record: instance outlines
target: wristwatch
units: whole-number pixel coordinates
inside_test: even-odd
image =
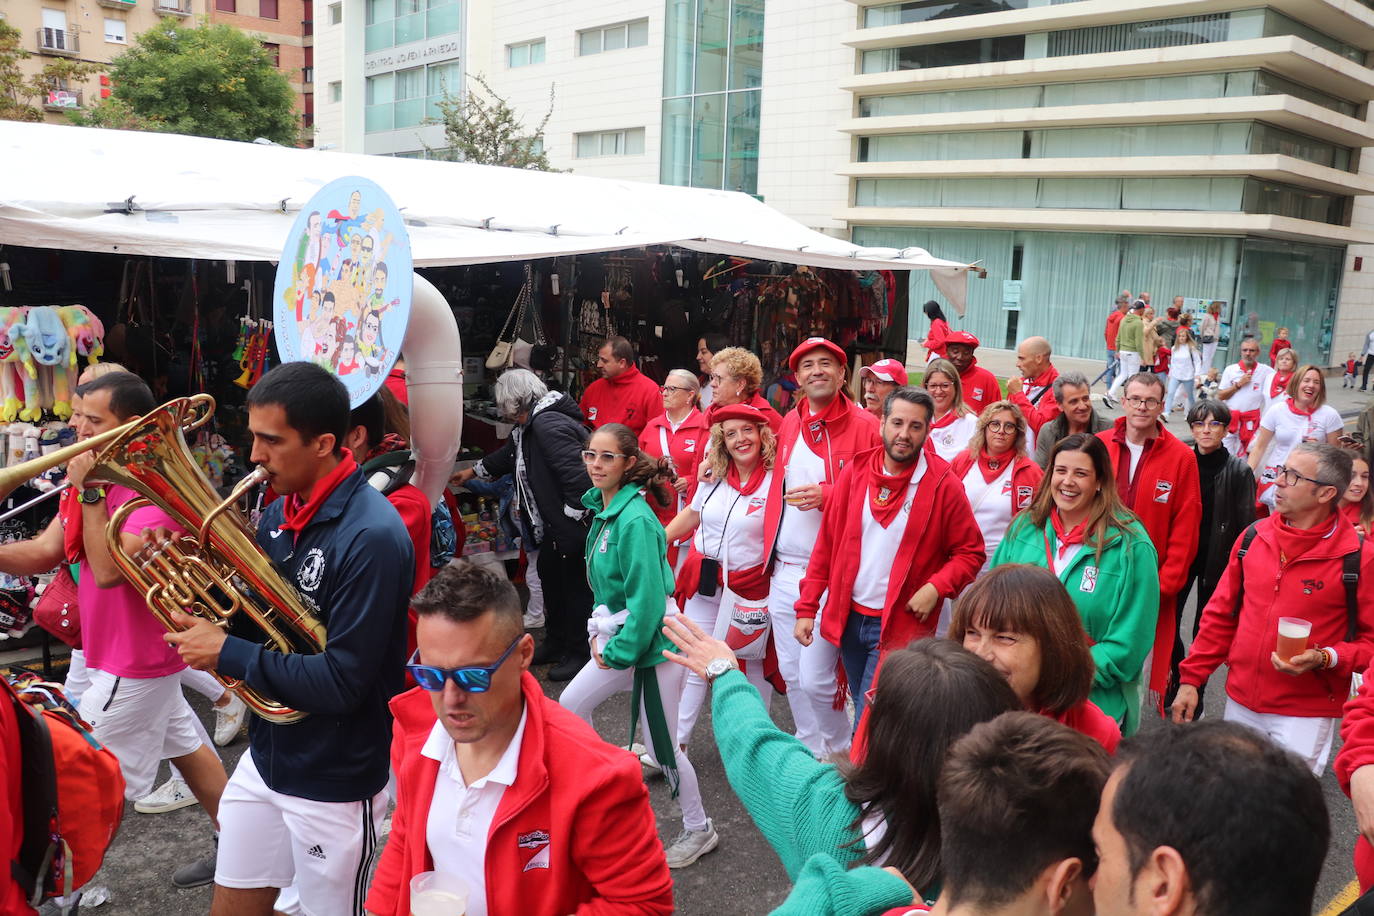
[[[708,685],[713,683],[715,679],[728,671],[734,670],[738,670],[738,666],[733,659],[723,657],[719,657],[710,661],[706,667],[705,672],[705,679]]]
[[[106,498],[106,493],[104,487],[87,487],[82,490],[80,496],[81,503],[89,505],[97,504]]]

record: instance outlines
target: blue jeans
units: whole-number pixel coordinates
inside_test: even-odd
[[[1105,380],[1106,387],[1110,389],[1116,377],[1120,365],[1118,360],[1116,351],[1109,349],[1107,352],[1107,360]]]
[[[863,615],[851,610],[842,635],[839,648],[855,709],[855,728],[861,718],[866,699],[866,695],[872,684],[878,661],[878,649],[882,618]]]
[[[1190,411],[1195,401],[1195,381],[1191,379],[1179,379],[1169,378],[1168,392],[1165,401],[1165,409],[1166,413],[1171,410],[1175,402],[1175,395],[1181,388],[1187,396],[1187,407]]]

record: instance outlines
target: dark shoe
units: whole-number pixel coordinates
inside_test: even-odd
[[[570,657],[563,660],[549,671],[548,678],[552,681],[569,681],[577,675],[589,660],[578,657]]]
[[[209,885],[214,879],[216,863],[216,856],[213,854],[177,869],[172,878],[172,883],[179,888],[191,888]]]
[[[564,657],[563,653],[549,641],[545,640],[535,651],[532,657],[531,664],[536,665],[552,664],[561,661]]]

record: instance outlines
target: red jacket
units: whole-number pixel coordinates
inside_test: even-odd
[[[414,547],[415,565],[411,595],[416,594],[432,577],[435,571],[431,565],[432,509],[422,491],[412,484],[405,484],[387,495],[387,499],[400,515]],[[407,651],[412,654],[416,647],[416,616],[414,610],[407,610]],[[407,685],[413,683],[407,674]]]
[[[1045,472],[1031,459],[1024,455],[1017,455],[1011,472],[1009,497],[1013,517],[1019,512],[1029,507],[1036,488]],[[972,452],[966,450],[956,455],[951,464],[952,471],[958,480],[962,481],[974,466],[976,460]]]
[[[1278,352],[1284,349],[1292,347],[1291,341],[1286,338],[1276,338],[1272,341],[1269,353],[1271,367],[1275,365],[1276,359]]]
[[[1357,639],[1346,642],[1348,620],[1341,559],[1358,547],[1357,532],[1341,524],[1335,534],[1281,568],[1273,527],[1273,516],[1256,523],[1256,534],[1243,561],[1236,560],[1241,538],[1232,548],[1228,565],[1203,613],[1200,630],[1179,670],[1181,683],[1200,687],[1223,661],[1229,665],[1226,694],[1253,711],[1294,716],[1340,718],[1353,672],[1364,670],[1374,655],[1374,549],[1365,543],[1360,562]],[[1276,647],[1279,616],[1299,615],[1313,623],[1310,646],[1335,649],[1337,667],[1293,676],[1276,671],[1270,659]],[[1338,776],[1374,759],[1374,725],[1365,688],[1349,705],[1342,734],[1346,744],[1336,762]],[[1238,617],[1232,614],[1242,577],[1244,581],[1244,601]]]
[[[1053,419],[1061,413],[1061,409],[1053,395],[1052,384],[1059,374],[1057,369],[1052,365],[1034,379],[1022,379],[1022,390],[1010,394],[1006,397],[1020,408],[1033,431],[1037,432],[1047,422]],[[1033,405],[1025,390],[1033,386],[1037,387],[1044,386],[1045,390]]]
[[[1150,689],[1158,693],[1163,691],[1167,677],[1177,621],[1173,612],[1176,595],[1182,589],[1197,551],[1201,520],[1201,492],[1196,459],[1193,450],[1174,437],[1162,424],[1158,424],[1158,436],[1149,440],[1137,466],[1133,485],[1124,479],[1130,458],[1125,444],[1126,417],[1117,418],[1113,427],[1097,434],[1107,447],[1117,476],[1118,491],[1123,501],[1139,518],[1150,537],[1159,559],[1160,606],[1152,665]]]
[[[612,423],[621,423],[629,427],[638,435],[645,427],[648,421],[664,411],[660,386],[632,365],[614,378],[599,378],[588,385],[579,403],[580,409],[593,429]]]
[[[1097,741],[1109,755],[1114,755],[1122,737],[1120,727],[1115,721],[1089,700],[1085,700],[1080,704],[1070,709],[1061,715],[1049,717]]]
[[[976,414],[981,416],[982,411],[989,405],[1001,399],[1002,391],[996,376],[989,370],[978,365],[975,357],[968,369],[960,375],[961,387],[965,405]]]
[[[668,445],[667,455],[671,460],[679,478],[687,482],[689,488],[683,495],[684,504],[689,504],[697,485],[696,477],[699,464],[705,454],[709,440],[710,429],[704,414],[694,407],[674,433],[666,413],[658,415],[650,420],[639,437],[639,447],[653,457],[665,457],[663,445],[665,437]],[[648,503],[665,526],[676,516],[676,506],[662,507],[653,498]]]
[[[527,719],[515,783],[504,792],[491,826],[485,860],[487,913],[519,913],[523,916],[609,916],[613,914],[672,914],[672,883],[637,759],[604,741],[585,722],[544,696],[535,677],[525,672],[522,681]],[[384,916],[410,916],[409,881],[414,875],[434,868],[424,839],[439,763],[419,754],[437,719],[428,694],[417,687],[392,699],[390,706],[395,716],[391,754],[398,794],[390,835],[366,900],[366,911]],[[536,854],[547,864],[534,864]]]
[[[826,480],[822,485],[822,513],[830,504],[835,482],[842,469],[852,462],[854,456],[881,444],[878,418],[857,404],[846,400],[851,407],[840,422],[826,423],[820,430],[822,437],[818,453],[826,463]],[[765,512],[765,557],[772,558],[786,502],[783,498],[785,470],[796,447],[810,447],[800,443],[801,421],[799,409],[795,408],[782,419],[774,467],[783,471],[773,473]]]
[[[938,606],[923,622],[907,607],[911,597],[928,581],[936,587],[941,598],[953,598],[975,578],[986,558],[983,541],[960,480],[952,473],[948,464],[930,451],[922,453],[928,465],[917,491],[928,489],[931,496],[928,515],[910,512],[896,557],[883,610],[879,648],[882,654],[934,633],[938,618]],[[838,646],[851,608],[853,587],[860,557],[863,507],[867,500],[868,462],[881,447],[857,453],[835,482],[828,499],[837,510],[824,513],[820,533],[800,589],[795,615],[800,619],[815,619],[822,596],[827,596],[820,636]]]
[[[1105,329],[1105,339],[1108,350],[1116,351],[1117,347],[1117,340],[1121,321],[1125,316],[1125,312],[1118,309],[1114,309],[1107,318]]]

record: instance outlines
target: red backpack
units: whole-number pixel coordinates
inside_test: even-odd
[[[98,741],[54,685],[43,683],[31,676],[14,684],[4,677],[0,702],[13,702],[18,723],[23,801],[23,837],[17,859],[11,863],[12,876],[23,888],[35,908],[45,899],[70,893],[86,884],[97,872],[122,820],[125,784],[115,755]]]

